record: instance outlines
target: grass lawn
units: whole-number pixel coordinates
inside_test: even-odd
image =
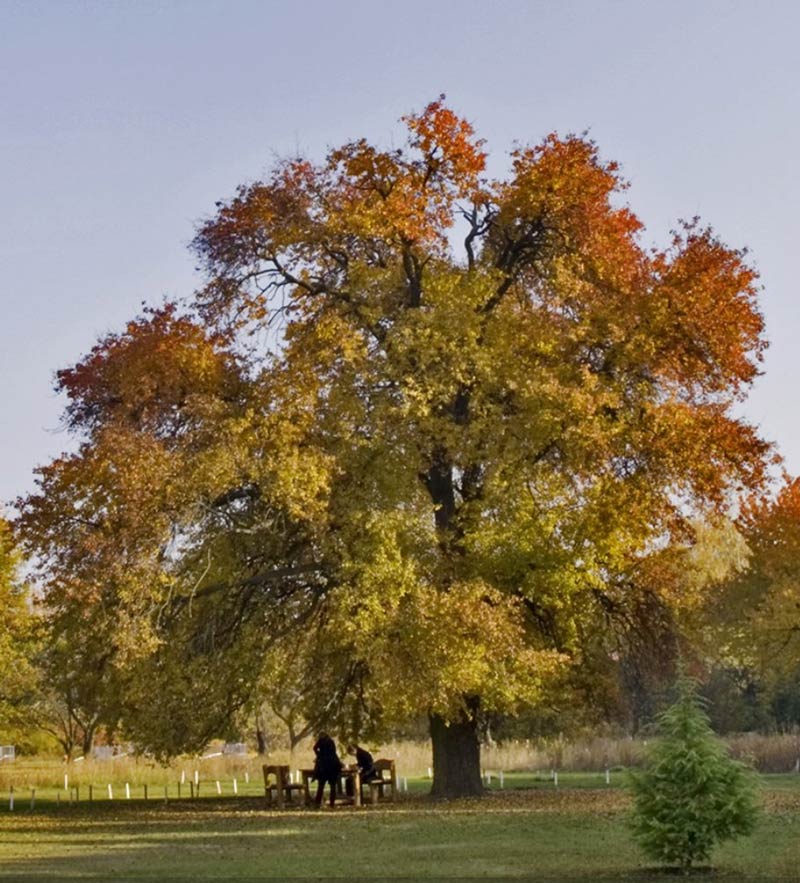
[[[649,868],[630,840],[623,822],[629,799],[620,788],[591,788],[580,781],[557,789],[540,787],[494,791],[482,800],[434,803],[418,795],[414,787],[394,805],[328,810],[293,809],[266,811],[262,800],[252,797],[174,801],[99,801],[68,804],[40,803],[32,813],[22,795],[15,811],[0,810],[0,879],[193,880],[320,878],[416,880],[428,878],[563,880],[615,879],[631,882],[675,879]],[[753,837],[721,848],[714,857],[715,877],[724,880],[800,880],[800,777],[764,777],[762,819]]]

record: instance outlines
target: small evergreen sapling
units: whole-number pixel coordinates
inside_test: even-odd
[[[635,803],[631,824],[635,838],[645,853],[652,859],[689,870],[693,864],[708,860],[716,843],[752,833],[757,814],[755,780],[750,770],[729,757],[724,745],[714,734],[692,681],[684,676],[678,680],[678,699],[659,719],[660,739],[649,752],[644,770],[631,775]]]

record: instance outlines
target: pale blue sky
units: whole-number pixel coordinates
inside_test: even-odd
[[[330,146],[361,135],[387,144],[399,138],[398,117],[446,91],[450,105],[470,119],[495,153],[497,169],[513,141],[535,141],[549,131],[590,131],[606,157],[618,160],[631,183],[630,204],[647,225],[647,238],[662,244],[677,218],[701,214],[730,245],[749,246],[762,274],[770,346],[764,374],[744,411],[767,437],[777,441],[791,471],[800,473],[800,417],[796,406],[800,352],[800,322],[795,283],[800,180],[796,167],[800,153],[800,5],[793,2],[713,2],[448,0],[288,2],[16,2],[0,0],[0,372],[4,389],[0,417],[0,501],[32,488],[32,470],[70,444],[58,427],[62,404],[51,391],[54,371],[77,360],[103,332],[119,328],[143,302],[189,294],[198,281],[187,246],[196,223],[242,181],[259,177],[275,155],[300,150],[317,159]]]

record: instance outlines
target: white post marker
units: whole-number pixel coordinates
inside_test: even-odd
[[[216,780],[216,790],[218,795],[221,795],[221,785],[219,780]]]
[[[181,773],[180,783],[183,784],[185,784],[185,770],[182,770]]]
[[[427,770],[427,775],[429,779],[432,778],[432,771],[431,767],[428,767]]]
[[[238,795],[238,787],[237,780],[234,776],[233,781],[233,791],[234,795]]]
[[[403,790],[404,792],[408,792],[408,778],[404,776],[402,780],[403,786]]]
[[[113,797],[112,785],[109,783],[107,787],[108,795],[108,799],[112,801]]]
[[[558,788],[558,772],[554,770],[553,775],[554,787]]]
[[[292,771],[289,771],[289,784],[294,784],[294,775]]]
[[[194,784],[197,785],[199,784],[199,771],[195,768],[194,775]]]
[[[9,810],[12,811],[14,810],[14,794],[13,785],[10,789],[9,804]]]
[[[605,779],[606,785],[610,785],[610,770],[606,767],[605,774]]]
[[[245,780],[246,784],[249,784],[249,771],[245,771]]]
[[[499,771],[499,785],[502,790],[504,787],[504,773],[501,769],[501,771]]]
[[[68,789],[68,775],[66,772],[64,775],[64,790],[67,791]]]
[[[130,800],[130,788],[129,783],[126,782],[125,787],[125,789],[126,799]]]
[[[486,781],[487,785],[490,785],[492,780],[491,773],[487,771],[486,776]]]

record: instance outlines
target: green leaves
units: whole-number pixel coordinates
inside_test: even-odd
[[[678,699],[659,719],[659,740],[649,753],[644,771],[630,774],[635,802],[631,823],[634,836],[646,854],[657,861],[688,868],[699,861],[708,861],[716,843],[752,833],[757,814],[754,778],[746,768],[728,757],[724,746],[716,737],[710,727],[692,682],[684,676],[678,682]]]

